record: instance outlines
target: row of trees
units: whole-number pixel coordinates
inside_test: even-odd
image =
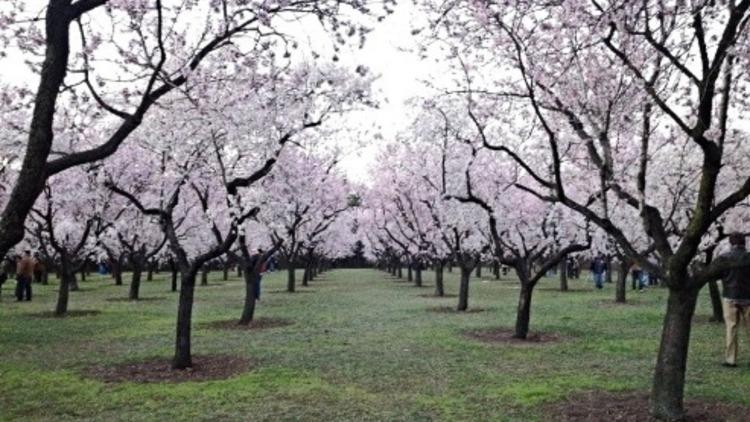
[[[466,306],[469,273],[482,257],[514,267],[521,283],[515,336],[523,337],[528,326],[527,308],[535,285],[541,275],[569,253],[589,248],[607,252],[625,263],[635,263],[661,279],[669,291],[662,336],[653,377],[652,414],[664,420],[684,419],[683,394],[692,319],[699,291],[729,267],[750,263],[713,258],[715,247],[728,231],[746,232],[750,178],[741,170],[748,165],[747,116],[750,1],[710,2],[614,1],[517,1],[433,2],[428,0],[421,3],[430,20],[430,28],[417,28],[425,57],[439,55],[454,64],[450,83],[432,82],[441,94],[423,101],[413,129],[392,150],[375,190],[379,201],[372,211],[370,244],[381,260],[400,259],[419,262],[428,258],[439,265],[449,256],[462,268],[460,309]]]

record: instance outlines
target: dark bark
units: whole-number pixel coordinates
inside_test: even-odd
[[[440,297],[444,296],[444,263],[439,261],[436,266],[435,273],[435,295]]]
[[[716,322],[723,323],[724,321],[722,301],[720,290],[718,284],[716,280],[711,280],[708,284],[712,307],[712,316],[711,321]]]
[[[192,367],[191,342],[191,323],[196,272],[192,270],[188,271],[182,271],[177,320],[176,334],[175,353],[172,364],[172,369],[184,369]]]
[[[109,260],[110,268],[111,273],[115,283],[115,285],[119,286],[123,284],[122,273],[122,266],[120,260],[113,258]]]
[[[53,123],[57,98],[66,75],[69,53],[70,0],[48,1],[44,22],[46,43],[45,57],[42,65],[23,162],[12,190],[0,217],[0,257],[6,256],[8,251],[23,239],[26,218],[43,189],[48,175],[47,162],[54,138]]]
[[[71,270],[71,271],[68,277],[69,277],[69,290],[72,291],[79,291],[80,289],[77,278],[76,279],[75,271]],[[65,273],[63,273],[63,276],[65,276]]]
[[[465,311],[468,309],[469,287],[469,283],[472,270],[471,268],[461,267],[461,274],[459,290],[459,300],[457,308],[458,311]]]
[[[238,263],[237,268],[237,277],[243,277],[243,272],[242,268]]]
[[[414,284],[418,287],[422,287],[422,265],[417,263],[417,267],[414,271]]]
[[[177,289],[178,271],[174,268],[171,272],[171,291],[176,293]]]
[[[84,267],[81,269],[80,274],[81,280],[82,282],[86,282],[87,272],[85,268],[85,264]]]
[[[291,293],[295,292],[296,288],[296,283],[295,264],[289,261],[287,271],[287,292]]]
[[[64,315],[68,312],[69,294],[72,282],[75,280],[75,271],[67,255],[63,252],[61,255],[60,275],[58,276],[60,284],[58,292],[58,298],[55,310],[55,315],[60,316]]]
[[[527,340],[530,322],[530,315],[532,296],[534,286],[530,284],[529,280],[523,281],[522,279],[517,308],[517,311],[515,329],[513,337],[519,339]]]
[[[136,269],[135,265],[132,275],[130,287],[129,292],[129,300],[139,300],[139,295],[141,280],[142,273],[141,269]]]
[[[239,325],[247,325],[251,323],[253,319],[256,306],[256,286],[260,276],[257,272],[252,270],[252,268],[247,268],[244,270],[245,292],[245,298],[242,315],[239,321]]]
[[[565,292],[569,291],[568,280],[567,264],[567,260],[565,257],[561,262],[559,266],[560,286],[560,291]]]
[[[493,274],[495,278],[495,279],[499,280],[501,278],[500,271],[500,265],[497,261],[493,263]]]
[[[156,265],[153,261],[149,263],[147,269],[147,274],[146,281],[153,281],[153,276],[155,269],[155,265]]]
[[[201,286],[207,286],[208,284],[208,277],[210,270],[206,267],[204,267],[201,271]]]
[[[413,280],[412,262],[407,267],[407,281],[412,282]]]
[[[626,290],[628,274],[628,265],[624,260],[620,259],[619,262],[619,268],[616,287],[616,292],[615,303],[626,303]]]
[[[308,282],[310,279],[311,273],[311,269],[308,263],[304,268],[303,273],[302,286],[306,287],[308,286]]]
[[[476,270],[476,278],[478,278],[478,279],[482,277],[482,265],[480,264],[481,265],[477,265]]]
[[[398,267],[397,268],[397,278],[402,279],[403,277],[403,273],[401,264],[399,263]]]
[[[691,323],[697,301],[698,291],[692,290],[675,290],[670,287],[660,346],[655,369],[651,397],[652,414],[656,417],[664,420],[677,421],[685,418],[683,403],[685,376],[691,330]],[[672,285],[679,285],[679,283],[668,283]]]
[[[229,273],[230,267],[226,262],[223,267],[223,271],[222,280],[224,281],[228,281],[229,277]]]

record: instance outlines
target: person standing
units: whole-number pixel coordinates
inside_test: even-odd
[[[17,282],[16,289],[16,295],[17,301],[23,301],[21,300],[31,301],[32,295],[32,288],[31,284],[34,274],[34,270],[36,263],[29,250],[26,250],[23,255],[17,262],[16,267],[16,278]]]
[[[631,269],[631,280],[632,290],[636,290],[636,284],[639,291],[643,291],[644,287],[644,284],[642,276],[643,271],[637,263],[634,263]]]
[[[595,257],[590,266],[590,270],[592,273],[596,289],[602,289],[605,278],[605,275],[608,269],[607,267],[607,263],[603,255],[600,254]]]
[[[723,292],[723,311],[726,329],[725,356],[724,366],[731,367],[736,367],[736,360],[738,349],[738,327],[744,324],[750,339],[750,266],[743,266],[728,271],[722,276]],[[750,254],[746,249],[746,240],[743,234],[734,233],[729,236],[731,250],[723,256],[733,259],[750,258]]]

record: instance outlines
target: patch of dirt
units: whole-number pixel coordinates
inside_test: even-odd
[[[493,328],[489,329],[484,329],[468,330],[464,332],[464,335],[475,340],[487,343],[500,344],[532,344],[553,343],[563,341],[564,337],[557,333],[532,332],[528,333],[527,338],[523,339],[513,338],[514,330],[507,328]]]
[[[52,311],[38,313],[28,314],[30,316],[38,318],[65,318],[80,317],[95,316],[101,314],[101,311],[97,310],[69,310],[66,314],[58,316]]]
[[[256,318],[247,325],[239,325],[237,319],[218,321],[216,321],[200,324],[200,328],[233,330],[261,330],[280,327],[289,326],[294,324],[294,322],[289,320],[278,318]]]
[[[104,299],[108,302],[144,302],[161,301],[167,299],[164,297],[142,297],[136,300],[132,300],[126,297],[113,297],[115,298],[110,298]]]
[[[598,391],[579,393],[565,401],[544,407],[544,412],[556,421],[584,421],[588,422],[611,421],[630,422],[657,421],[649,415],[650,406],[648,393],[636,392],[615,393]],[[687,415],[686,421],[698,422],[747,421],[750,413],[750,407],[738,405],[698,399],[687,399],[685,403]]]
[[[192,356],[193,367],[182,370],[171,369],[171,359],[162,357],[149,359],[142,361],[111,365],[99,365],[88,367],[82,371],[84,376],[109,383],[127,382],[146,383],[170,383],[193,382],[227,379],[252,369],[253,365],[250,360],[236,356],[216,355]]]
[[[457,311],[456,307],[446,306],[441,306],[439,307],[431,307],[427,309],[430,312],[438,313],[459,314],[466,314],[484,312],[487,310],[483,308],[470,308],[464,311]]]
[[[459,295],[451,294],[445,294],[442,296],[438,296],[434,294],[421,294],[423,295],[419,295],[419,297],[426,298],[436,299],[453,298],[457,298],[458,296]]]

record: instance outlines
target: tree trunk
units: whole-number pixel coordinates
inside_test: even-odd
[[[626,291],[628,274],[627,269],[627,263],[620,259],[619,264],[619,268],[616,287],[616,292],[615,303],[626,303]]]
[[[191,342],[191,322],[196,272],[192,270],[187,271],[182,271],[177,320],[175,348],[175,353],[172,364],[172,369],[184,369],[192,367]]]
[[[399,266],[397,268],[397,278],[402,279],[403,277],[403,273],[401,264],[399,262]]]
[[[208,278],[209,270],[205,265],[204,267],[201,271],[201,286],[207,286],[208,284]]]
[[[501,276],[500,275],[500,265],[498,262],[494,262],[493,267],[493,273],[496,280],[500,280]]]
[[[444,264],[443,262],[439,262],[436,267],[435,272],[435,295],[439,297],[443,297],[444,295]]]
[[[295,270],[295,265],[292,261],[288,263],[287,274],[287,292],[291,293],[295,292],[296,277]]]
[[[652,414],[659,419],[673,421],[683,420],[685,416],[683,402],[685,375],[691,329],[691,322],[695,309],[698,295],[698,291],[690,290],[675,291],[670,287],[660,346],[655,369],[651,397]]]
[[[711,280],[708,284],[712,307],[712,313],[713,315],[711,319],[712,322],[716,322],[723,323],[724,321],[722,300],[720,290],[716,281],[717,280]]]
[[[142,270],[140,265],[134,265],[132,277],[130,286],[129,295],[129,300],[139,300],[139,293],[141,281]]]
[[[61,277],[59,278],[60,284],[58,294],[58,298],[54,314],[57,316],[62,316],[66,314],[68,309],[70,285],[70,280],[75,277],[70,268],[70,264],[64,256],[61,260]]]
[[[152,261],[148,265],[147,270],[147,274],[146,281],[153,281],[153,276],[155,268],[154,269],[155,265]]]
[[[568,282],[567,261],[564,257],[559,265],[560,289],[561,292],[567,292],[569,289]]]
[[[530,312],[533,288],[528,281],[521,280],[521,289],[519,295],[519,299],[517,307],[517,312],[515,330],[513,337],[519,339],[527,340],[530,322]]]
[[[483,265],[479,264],[476,269],[476,278],[480,279],[482,276],[482,266]]]
[[[412,267],[412,263],[409,263],[407,267],[407,281],[412,282],[413,280],[413,274]]]
[[[471,268],[462,267],[461,270],[460,286],[459,291],[459,300],[457,308],[457,311],[466,311],[468,307],[469,286],[469,282],[471,274]]]
[[[243,272],[242,268],[238,263],[237,268],[237,277],[243,277]]]
[[[308,286],[308,282],[310,278],[311,270],[309,264],[306,264],[304,269],[303,272],[302,286],[306,287]]]
[[[248,325],[253,321],[256,304],[256,288],[258,280],[261,276],[259,274],[251,269],[247,268],[244,272],[245,290],[245,299],[242,314],[238,324],[241,325]]]
[[[177,289],[178,272],[176,268],[171,269],[171,291],[176,293]]]
[[[223,269],[222,281],[228,281],[229,275],[229,271],[230,269],[228,264],[224,264]]]
[[[110,260],[111,271],[115,282],[115,285],[119,286],[123,285],[122,272],[122,267],[118,261],[113,259],[114,260]]]

